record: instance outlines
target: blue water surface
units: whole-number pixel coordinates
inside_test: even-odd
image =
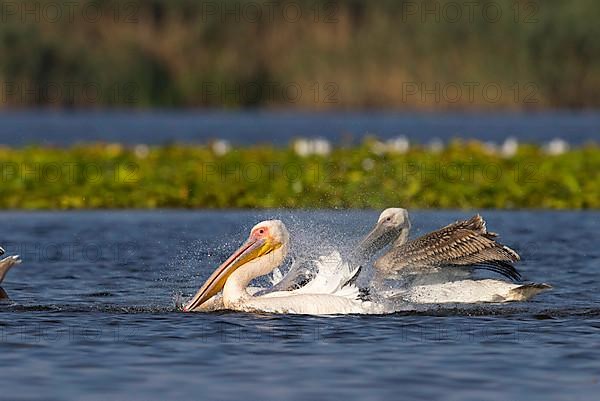
[[[503,241],[523,254],[522,272],[528,280],[551,283],[555,288],[527,303],[466,307],[458,305],[380,316],[348,316],[326,317],[234,313],[187,314],[176,311],[176,295],[191,296],[218,263],[243,241],[251,227],[261,219],[281,217],[291,230],[294,252],[328,244],[348,249],[377,218],[377,211],[205,211],[1,212],[2,244],[9,254],[19,253],[25,262],[12,270],[3,284],[12,301],[0,303],[0,399],[12,400],[162,400],[166,399],[249,400],[376,400],[381,399],[508,400],[596,400],[600,391],[600,251],[597,240],[600,227],[599,212],[483,211],[491,230],[501,233]],[[416,211],[411,213],[416,235],[472,214],[461,211]]]
[[[63,146],[81,142],[118,142],[128,144],[204,143],[215,138],[230,140],[235,146],[262,143],[284,146],[297,137],[323,137],[335,143],[359,143],[366,135],[374,135],[384,139],[402,135],[417,143],[425,143],[437,139],[447,142],[456,137],[501,143],[508,137],[516,137],[523,142],[540,143],[559,137],[575,145],[600,140],[600,112],[594,111],[573,112],[569,111],[471,113],[463,112],[434,113],[378,111],[366,112],[320,112],[266,111],[122,110],[76,111],[28,110],[0,112],[0,144],[23,146],[31,143]]]

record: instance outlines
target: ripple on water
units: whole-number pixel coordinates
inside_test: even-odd
[[[206,314],[186,314],[177,309],[183,294],[192,295],[207,276],[246,235],[247,229],[263,218],[279,217],[302,234],[291,238],[321,241],[328,245],[355,241],[377,217],[377,211],[242,211],[208,212],[175,211],[123,212],[2,213],[3,232],[11,233],[15,242],[46,244],[49,227],[61,227],[52,231],[52,242],[99,244],[98,227],[102,227],[102,243],[110,250],[118,243],[136,244],[134,257],[128,254],[93,260],[78,252],[53,261],[31,253],[20,267],[10,272],[3,286],[12,299],[0,302],[0,383],[3,398],[12,399],[82,399],[96,391],[105,399],[194,399],[201,395],[212,399],[229,400],[252,397],[258,399],[394,399],[400,395],[407,398],[482,399],[493,393],[500,399],[597,399],[600,321],[600,277],[597,273],[598,250],[595,242],[600,212],[484,212],[491,230],[499,231],[507,245],[526,248],[530,252],[523,269],[530,280],[550,283],[555,287],[529,303],[469,305],[418,305],[408,310],[382,316],[357,315],[328,317],[251,314],[223,311]],[[456,211],[434,212],[413,212],[413,223],[422,233],[471,214]],[[298,252],[310,253],[313,246],[299,246]]]

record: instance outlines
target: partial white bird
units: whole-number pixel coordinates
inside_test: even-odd
[[[11,268],[21,262],[19,255],[13,255],[15,256],[10,256],[1,260],[0,261],[0,284],[2,283],[6,275]],[[0,299],[7,299],[8,295],[1,286],[0,289]],[[4,254],[4,250],[0,247],[0,255]]]

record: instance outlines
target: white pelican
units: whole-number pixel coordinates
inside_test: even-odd
[[[15,265],[21,263],[21,261],[18,255],[10,256],[1,260],[0,261],[0,284],[2,283],[8,271]],[[7,299],[8,295],[1,286],[0,289],[0,299]],[[0,248],[0,255],[4,255],[4,249]]]
[[[289,234],[284,224],[278,220],[262,221],[253,227],[247,241],[222,264],[218,267],[193,297],[183,308],[185,312],[210,310],[221,302],[226,309],[251,312],[290,313],[323,315],[334,314],[365,313],[380,313],[384,309],[373,303],[359,299],[359,289],[352,284],[348,284],[357,272],[349,272],[346,264],[336,263],[339,267],[334,275],[321,275],[320,282],[315,279],[300,289],[293,291],[281,291],[260,295],[253,295],[246,289],[253,278],[268,274],[281,265],[287,255],[289,246]],[[339,272],[347,270],[341,281]],[[222,290],[221,298],[213,297]],[[257,292],[253,288],[252,293]]]

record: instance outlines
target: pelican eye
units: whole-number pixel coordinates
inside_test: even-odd
[[[252,234],[255,236],[259,237],[263,237],[268,233],[268,229],[264,227],[262,227],[254,230]]]

